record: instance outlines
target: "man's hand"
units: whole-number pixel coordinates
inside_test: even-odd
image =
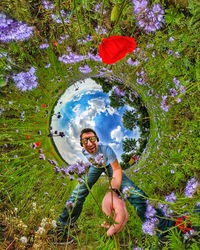
[[[115,233],[119,232],[123,229],[126,224],[128,220],[128,213],[127,211],[125,202],[118,198],[118,196],[114,191],[113,193],[109,192],[104,196],[104,198],[102,202],[102,209],[104,213],[108,216],[109,216],[113,213],[111,212],[114,211],[114,218],[113,216],[114,221],[118,223],[110,226],[110,225],[104,222],[104,223],[100,225],[103,227],[108,228],[107,235],[108,236],[110,236],[114,234]],[[113,197],[113,202],[112,200]]]

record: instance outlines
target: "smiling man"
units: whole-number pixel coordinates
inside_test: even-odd
[[[131,194],[127,199],[136,210],[138,214],[142,221],[146,220],[144,214],[147,206],[146,199],[142,198],[147,195],[140,189],[123,173],[121,168],[119,164],[115,153],[109,145],[104,145],[99,142],[99,138],[94,130],[90,128],[86,128],[81,131],[80,138],[80,145],[83,147],[82,152],[85,157],[90,161],[92,157],[93,161],[97,155],[102,154],[105,167],[99,167],[92,165],[90,166],[87,179],[87,183],[90,189],[91,189],[103,172],[107,174],[111,179],[111,189],[106,193],[104,198],[102,202],[102,209],[109,217],[114,210],[114,220],[118,223],[114,225],[101,224],[102,226],[108,228],[107,235],[110,236],[117,232],[120,232],[128,221],[128,213],[126,207],[125,202],[120,199],[120,194],[124,188],[131,187],[133,188],[133,192]],[[89,193],[89,191],[85,183],[78,184],[73,191],[67,203],[73,205],[72,211],[65,207],[61,215],[57,220],[57,231],[61,231],[64,232],[62,241],[66,241],[67,235],[66,227],[73,223],[77,220],[81,213],[84,202],[86,198]]]
[[[148,222],[153,215],[157,222],[157,227],[161,232],[157,231],[158,237],[163,236],[168,229],[175,226],[175,220],[165,217],[164,212],[158,208],[152,209],[148,204],[147,195],[139,188],[123,173],[119,164],[115,153],[109,145],[104,145],[99,142],[99,138],[94,130],[90,128],[86,128],[81,131],[80,138],[80,145],[83,147],[82,152],[85,157],[90,161],[95,162],[95,159],[100,153],[103,157],[104,166],[101,167],[95,164],[90,166],[87,178],[87,183],[90,189],[91,189],[103,172],[107,174],[111,180],[111,186],[109,191],[105,195],[102,202],[102,209],[107,216],[111,216],[112,212],[114,212],[114,220],[117,224],[109,225],[103,222],[102,227],[108,228],[107,235],[110,236],[117,232],[120,232],[128,221],[128,214],[125,202],[121,199],[120,194],[126,189],[131,189],[131,191],[127,198],[129,202],[134,208],[140,218],[143,222]],[[62,213],[57,220],[57,234],[62,233],[61,243],[71,242],[73,240],[67,238],[67,232],[66,227],[70,227],[77,220],[81,213],[84,202],[89,192],[85,182],[77,184],[66,204],[70,204],[74,207],[70,209],[65,207]]]

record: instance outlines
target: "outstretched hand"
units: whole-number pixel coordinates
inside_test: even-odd
[[[126,224],[128,220],[128,214],[125,202],[121,200],[115,192],[111,193],[112,192],[108,192],[104,197],[103,201],[102,202],[102,209],[104,213],[108,216],[111,216],[113,210],[114,212],[114,218],[113,216],[114,221],[118,223],[119,224],[110,225],[105,222],[102,224],[100,225],[108,229],[107,234],[107,236],[111,236],[115,233],[119,232],[123,229]],[[113,197],[113,202],[112,200]]]

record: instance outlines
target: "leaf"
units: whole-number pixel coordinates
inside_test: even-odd
[[[0,79],[0,87],[3,87],[7,85],[7,84],[1,77]]]
[[[112,10],[111,15],[111,20],[112,22],[116,21],[119,15],[120,11],[119,6],[117,5],[115,5]]]

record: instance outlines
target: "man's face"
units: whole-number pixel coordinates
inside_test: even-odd
[[[83,144],[85,143],[82,143],[84,148],[85,148],[86,151],[90,154],[95,154],[97,152],[98,144],[97,139],[93,142],[92,142],[87,138],[93,137],[96,135],[92,132],[87,132],[89,133],[83,133],[82,135],[82,139],[88,139],[87,142],[88,143]]]

